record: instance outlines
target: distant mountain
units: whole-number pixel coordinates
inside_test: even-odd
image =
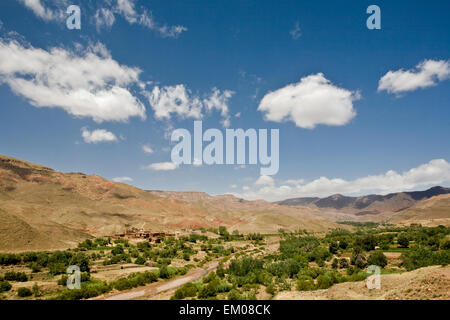
[[[419,202],[407,209],[397,213],[390,218],[388,222],[396,224],[408,225],[415,224],[419,224],[427,226],[450,225],[450,194],[441,194]]]
[[[275,202],[278,204],[290,206],[305,206],[313,208],[318,208],[324,210],[331,210],[358,215],[380,214],[386,212],[397,212],[411,207],[421,201],[440,195],[450,194],[450,188],[445,188],[439,186],[423,191],[393,193],[386,195],[371,195],[356,197],[349,197],[338,194],[323,198],[315,198],[313,197],[288,199],[283,201]]]

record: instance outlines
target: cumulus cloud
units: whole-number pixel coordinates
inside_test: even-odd
[[[301,79],[299,83],[291,84],[285,87],[269,93],[264,96],[259,105],[258,110],[264,113],[266,120],[278,122],[288,121],[292,121],[299,127],[308,129],[312,129],[321,124],[333,126],[340,126],[346,124],[357,115],[352,103],[360,98],[359,92],[350,91],[336,86],[326,79],[322,73],[314,74]]]
[[[417,65],[415,69],[410,70],[406,70],[401,69],[396,71],[388,71],[379,81],[378,91],[382,91],[384,90],[390,93],[400,94],[401,93],[429,87],[437,85],[438,82],[443,81],[450,78],[450,66],[449,61],[441,60],[425,60]]]
[[[255,183],[256,186],[273,186],[274,184],[275,183],[273,178],[269,176],[260,176]]]
[[[29,9],[38,17],[46,21],[60,21],[64,19],[65,15],[65,11],[69,4],[67,0],[56,1],[42,0],[19,0],[25,7]]]
[[[270,201],[275,201],[298,197],[309,197],[313,196],[322,197],[338,193],[345,194],[359,194],[373,192],[385,194],[393,192],[398,192],[450,182],[450,163],[443,159],[436,159],[412,169],[401,173],[391,170],[379,175],[373,175],[348,181],[340,178],[333,178],[321,177],[315,180],[308,182],[302,179],[297,181],[293,180],[289,180],[277,185],[262,177],[258,178],[253,188],[248,188],[244,193],[235,195],[249,200],[262,199]]]
[[[112,181],[121,183],[132,182],[133,180],[132,178],[128,177],[115,177],[117,178],[113,178]]]
[[[149,165],[145,167],[145,169],[149,169],[155,171],[171,171],[177,169],[178,167],[179,166],[172,162],[162,162],[158,163],[154,163]]]
[[[95,144],[103,142],[114,142],[118,141],[117,137],[111,132],[108,131],[103,129],[97,129],[93,131],[90,131],[85,127],[81,129],[82,133],[83,140],[87,143],[91,144]]]
[[[126,121],[131,117],[146,118],[145,107],[130,91],[130,87],[141,84],[139,80],[140,69],[121,65],[113,59],[104,45],[100,44],[91,45],[84,49],[80,44],[75,51],[70,51],[63,48],[53,48],[45,50],[22,44],[17,41],[0,39],[0,83],[7,83],[14,93],[23,97],[36,107],[60,108],[72,115],[78,117],[91,117],[95,122],[112,121]]]
[[[230,120],[228,104],[228,100],[233,96],[234,92],[227,90],[223,91],[223,92],[216,88],[213,89],[211,94],[202,99],[201,97],[193,93],[182,84],[174,86],[167,86],[163,87],[155,86],[152,91],[146,93],[150,106],[154,109],[156,119],[170,119],[172,114],[180,117],[181,118],[188,118],[201,119],[203,116],[203,111],[209,112],[213,110],[219,110],[223,119],[222,123],[226,127],[230,125]]]
[[[143,144],[142,149],[144,152],[145,153],[150,154],[154,153],[154,150],[148,145],[144,145]]]

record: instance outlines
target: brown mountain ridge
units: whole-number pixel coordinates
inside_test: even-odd
[[[367,215],[375,215],[383,213],[395,213],[409,208],[420,202],[436,196],[450,194],[450,188],[445,188],[439,186],[423,191],[393,193],[386,195],[371,195],[356,197],[349,197],[338,194],[323,198],[295,198],[277,202],[275,203],[290,206],[305,206],[330,211],[337,211],[342,213],[353,214],[358,216]]]
[[[305,229],[314,232],[323,232],[340,226],[316,215],[315,209],[283,206],[262,201],[246,201],[230,195],[214,196],[198,192],[147,191],[122,183],[115,183],[96,175],[88,175],[81,173],[62,173],[46,167],[10,157],[0,155],[0,252],[67,248],[75,246],[80,240],[95,236],[106,236],[121,232],[131,227],[153,231],[179,231],[183,229],[204,228],[223,226],[245,233],[255,232],[274,233],[280,229],[291,230]]]

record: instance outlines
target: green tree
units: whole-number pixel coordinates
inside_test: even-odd
[[[332,263],[332,267],[333,269],[337,269],[338,267],[338,259],[336,258],[334,258]]]
[[[336,241],[332,241],[329,245],[329,250],[331,254],[336,254],[338,252],[339,246],[337,242]]]
[[[409,238],[406,233],[402,233],[398,236],[397,240],[397,244],[398,243],[400,247],[404,248],[408,248],[409,246]]]
[[[378,251],[371,253],[367,261],[369,265],[376,265],[382,268],[384,268],[387,264],[388,262],[386,257],[383,253],[383,252]]]
[[[8,281],[4,280],[0,280],[0,293],[2,293],[8,291],[12,288],[11,284]]]
[[[28,297],[32,295],[32,291],[28,288],[26,288],[22,287],[18,289],[18,296],[21,297]]]

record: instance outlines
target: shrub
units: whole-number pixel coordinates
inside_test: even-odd
[[[228,300],[242,300],[242,297],[239,291],[235,289],[234,289],[230,290],[230,291],[227,296]]]
[[[166,265],[163,265],[159,270],[159,277],[163,279],[167,279],[169,278],[169,274],[168,269]]]
[[[40,290],[38,285],[36,284],[38,283],[35,283],[32,288],[32,292],[35,297],[39,297],[40,295]]]
[[[339,268],[341,269],[348,268],[349,264],[348,261],[349,260],[345,258],[341,258],[339,261]]]
[[[348,241],[345,239],[341,239],[339,242],[339,247],[344,250],[348,247]]]
[[[10,271],[12,272],[8,272],[4,275],[4,279],[10,281],[24,282],[28,281],[28,278],[26,274],[22,272],[16,272]]]
[[[338,267],[338,259],[336,258],[334,258],[332,263],[332,267],[333,269],[337,269]]]
[[[366,251],[370,251],[374,250],[376,245],[377,245],[377,240],[374,235],[370,234],[368,235],[360,236],[356,238],[354,245],[354,247],[358,247]]]
[[[114,247],[113,248],[111,251],[112,254],[115,255],[119,255],[124,254],[124,248],[122,246],[118,245]]]
[[[62,263],[51,263],[47,266],[49,267],[49,272],[51,275],[55,275],[62,274],[66,272],[66,264]]]
[[[265,292],[266,290],[266,294],[267,293],[273,296],[274,295],[276,294],[276,287],[272,284],[267,287],[266,288]]]
[[[312,261],[316,261],[320,266],[321,262],[322,262],[329,259],[333,255],[331,255],[330,251],[322,247],[317,247],[313,249],[309,256],[309,260]]]
[[[95,281],[92,280],[86,283],[82,283],[81,289],[76,289],[72,290],[66,289],[58,296],[57,295],[56,300],[76,300],[87,299],[98,296],[105,293],[110,291],[111,287],[105,282]]]
[[[173,295],[171,299],[174,300],[179,300],[183,299],[187,297],[195,297],[197,294],[198,290],[195,284],[194,284],[190,282],[188,283],[187,283],[180,288],[176,290],[174,296]]]
[[[298,280],[296,285],[296,289],[299,291],[308,291],[315,290],[315,284],[313,280]]]
[[[360,253],[361,254],[353,254],[351,260],[352,265],[355,265],[357,268],[362,269],[366,267],[367,265],[367,261],[365,255]]]
[[[376,265],[382,268],[383,268],[388,264],[386,256],[381,252],[379,251],[377,251],[371,254],[370,255],[367,261],[369,265]]]
[[[231,274],[239,276],[245,276],[254,271],[258,270],[262,270],[264,262],[262,260],[256,259],[249,257],[245,257],[239,260],[233,260],[230,264],[228,268],[228,273]]]
[[[26,263],[33,262],[37,261],[38,256],[37,255],[35,252],[28,252],[30,253],[25,253],[22,258],[23,262]]]
[[[18,296],[21,297],[28,297],[32,295],[32,291],[28,288],[26,288],[22,287],[18,289]]]
[[[218,287],[220,283],[219,282],[217,279],[215,279],[202,288],[198,294],[198,298],[202,299],[206,299],[211,297],[215,297],[216,296]]]
[[[2,254],[4,255],[0,255],[0,265],[15,265],[20,263],[21,262],[21,258],[19,255],[11,254]]]
[[[450,250],[432,251],[422,246],[417,245],[412,247],[410,251],[401,255],[402,260],[403,260],[402,264],[407,270],[411,270],[432,265],[445,265],[450,264]]]
[[[317,277],[317,288],[320,289],[327,289],[337,282],[333,275],[328,272],[324,274]]]
[[[11,284],[8,281],[4,280],[0,280],[0,293],[2,293],[8,291],[12,288]]]
[[[34,262],[31,262],[29,266],[29,267],[32,271],[32,273],[36,273],[41,271],[41,267],[38,263]]]
[[[140,256],[135,260],[135,264],[142,265],[144,265],[146,261],[146,259],[141,256]]]
[[[337,242],[334,241],[329,244],[329,249],[330,253],[335,254],[336,254],[339,248],[339,246]]]
[[[398,243],[400,247],[404,248],[408,248],[409,244],[409,238],[406,233],[402,233],[398,236],[397,243]]]
[[[203,279],[203,283],[208,283],[216,279],[216,273],[213,271],[211,272],[204,278]]]

